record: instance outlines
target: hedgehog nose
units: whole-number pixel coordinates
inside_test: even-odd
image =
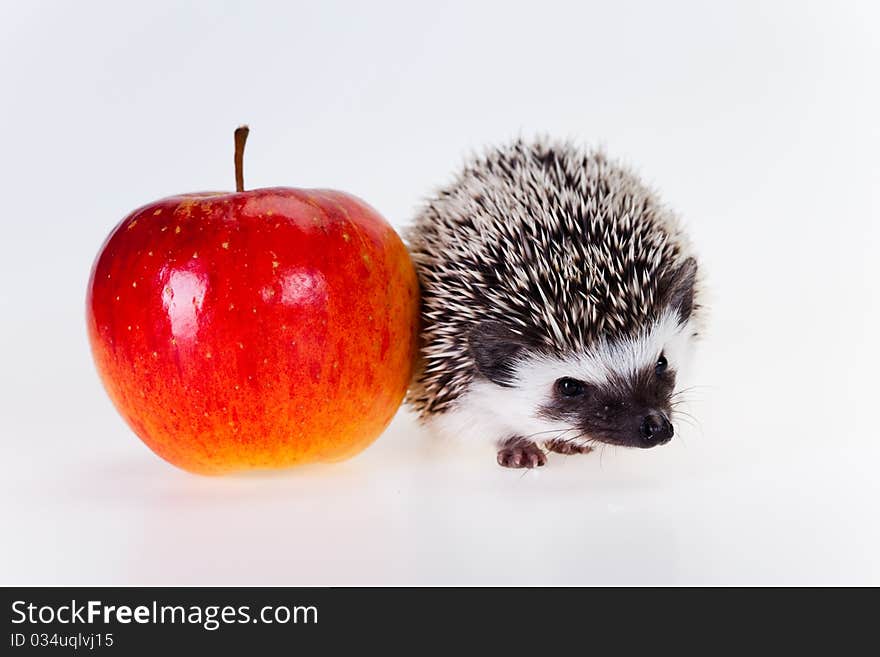
[[[663,414],[655,412],[650,412],[643,420],[640,426],[640,435],[644,446],[647,447],[664,444],[670,440],[674,432],[673,426]]]

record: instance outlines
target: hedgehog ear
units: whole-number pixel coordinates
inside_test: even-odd
[[[664,307],[669,307],[677,311],[682,323],[686,323],[692,314],[697,272],[697,261],[691,257],[684,261],[680,267],[669,276],[664,286],[662,297]]]
[[[484,321],[473,327],[468,336],[469,349],[473,357],[478,371],[491,382],[503,387],[513,387],[514,375],[514,368],[517,358],[528,344],[526,339],[499,322],[491,321]]]

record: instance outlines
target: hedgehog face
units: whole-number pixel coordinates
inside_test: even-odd
[[[659,316],[631,334],[610,339],[601,337],[587,349],[565,353],[549,353],[530,344],[529,340],[497,322],[482,323],[470,333],[470,346],[481,381],[477,381],[474,390],[485,410],[509,421],[513,433],[523,426],[522,437],[547,441],[564,441],[582,445],[594,442],[645,448],[665,444],[672,438],[674,430],[671,420],[677,375],[687,362],[695,329],[690,324],[693,276],[688,278],[681,293],[669,296],[670,302]]]
[[[567,423],[574,429],[569,436],[562,435],[562,439],[584,439],[625,446],[647,448],[665,444],[673,437],[674,429],[670,420],[676,373],[670,368],[666,354],[662,352],[657,359],[628,376],[614,375],[598,380],[584,380],[571,377],[562,377],[553,382],[551,394],[544,394],[545,399],[538,412],[549,420]],[[594,373],[585,372],[576,358],[571,362],[559,364],[582,376]]]

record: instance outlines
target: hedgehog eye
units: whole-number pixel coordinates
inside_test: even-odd
[[[575,397],[584,393],[584,384],[580,381],[569,377],[565,377],[557,380],[555,385],[560,394],[565,397]]]
[[[666,371],[668,366],[668,362],[664,354],[661,354],[657,362],[655,367],[655,371],[657,375],[662,375]]]

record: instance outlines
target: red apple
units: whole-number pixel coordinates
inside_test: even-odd
[[[374,210],[355,197],[338,191],[277,188],[242,191],[241,158],[246,133],[239,129],[236,140],[237,192],[183,194],[157,201],[132,212],[110,233],[93,266],[87,294],[88,332],[97,369],[115,406],[144,443],[167,461],[192,472],[213,473],[252,468],[273,468],[349,457],[369,445],[391,421],[408,386],[416,350],[418,315],[417,279],[408,252],[391,226]]]

